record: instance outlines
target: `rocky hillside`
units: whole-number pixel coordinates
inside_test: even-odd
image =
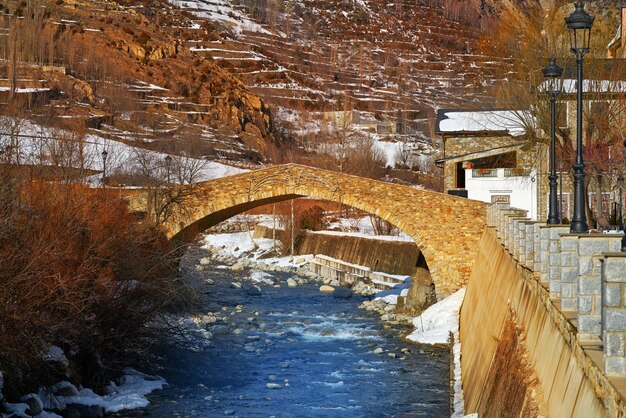
[[[88,128],[103,136],[149,148],[175,151],[183,148],[198,155],[235,161],[259,161],[282,140],[300,133],[319,130],[329,111],[358,111],[351,122],[376,133],[409,135],[400,140],[430,142],[433,114],[440,107],[469,107],[493,104],[491,87],[509,69],[509,58],[477,48],[480,37],[489,30],[500,9],[511,4],[505,0],[403,0],[391,3],[380,0],[138,0],[32,0],[28,2],[9,1],[3,4],[5,36],[0,44],[0,92],[14,111],[28,110],[29,117],[38,118],[40,122],[79,129]]]
[[[4,3],[4,27],[8,34],[0,46],[0,50],[5,59],[0,65],[0,93],[9,104],[7,111],[23,112],[45,124],[57,124],[74,128],[88,127],[100,135],[151,148],[175,150],[181,147],[193,147],[193,153],[236,160],[249,159],[258,160],[268,144],[274,141],[269,108],[259,96],[253,93],[235,76],[209,60],[194,55],[172,30],[163,30],[156,11],[108,2],[74,0],[43,1]]]
[[[254,2],[243,0],[239,3],[226,0],[172,1],[195,17],[183,36],[183,45],[196,55],[213,59],[217,64],[239,76],[249,88],[278,110],[317,111],[352,109],[371,112],[380,120],[396,120],[401,117],[403,123],[418,131],[428,132],[428,120],[438,107],[471,106],[491,103],[490,86],[507,66],[506,57],[477,53],[475,47],[481,32],[495,13],[495,5],[485,3],[408,0],[392,3],[376,0],[289,0],[281,2]],[[219,35],[208,38],[201,31],[209,23],[223,28]]]

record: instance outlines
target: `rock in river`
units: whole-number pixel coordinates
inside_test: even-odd
[[[338,298],[350,298],[352,295],[352,291],[349,289],[345,287],[338,287],[334,289],[333,293],[333,297]]]
[[[239,282],[232,282],[230,286],[231,288],[236,289],[240,289],[242,288],[242,284]]]
[[[319,290],[322,292],[334,292],[335,289],[331,286],[327,285],[322,285]]]
[[[298,285],[298,284],[293,278],[289,278],[287,281],[288,288],[289,287],[297,287]]]
[[[246,291],[248,295],[255,296],[260,296],[262,293],[261,288],[257,285],[252,285],[248,287],[247,287]]]

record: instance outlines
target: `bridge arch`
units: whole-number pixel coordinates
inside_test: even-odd
[[[485,227],[486,207],[484,203],[400,185],[294,164],[284,164],[209,181],[193,185],[192,193],[187,194],[164,224],[168,237],[177,240],[190,240],[198,233],[228,218],[252,208],[298,197],[305,197],[342,203],[376,215],[395,225],[413,238],[426,259],[433,281],[439,292],[449,294],[467,283],[478,248],[478,243]]]

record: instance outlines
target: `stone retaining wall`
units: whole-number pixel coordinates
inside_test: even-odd
[[[542,394],[541,403],[546,415],[559,417],[626,416],[626,406],[623,399],[626,379],[626,254],[619,251],[623,234],[570,234],[568,226],[546,225],[542,222],[529,222],[520,211],[501,205],[493,205],[488,210],[487,218],[489,227],[481,243],[481,250],[472,274],[461,313],[461,337],[467,344],[463,346],[463,372],[468,412],[485,410],[483,389],[488,386],[486,381],[504,321],[510,311],[525,331],[529,354]]]

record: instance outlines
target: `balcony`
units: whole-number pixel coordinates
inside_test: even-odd
[[[467,191],[469,199],[480,200],[488,203],[501,202],[507,201],[513,207],[524,209],[528,211],[530,219],[536,219],[537,207],[537,192],[536,173],[534,170],[523,168],[497,168],[493,169],[473,168],[474,169],[467,168],[465,171],[465,188]]]
[[[491,169],[479,168],[475,168],[477,169],[466,170],[466,174],[467,178],[500,178],[523,177],[529,177],[531,174],[531,170],[526,168],[499,168]],[[470,174],[468,177],[467,175],[469,170]]]

